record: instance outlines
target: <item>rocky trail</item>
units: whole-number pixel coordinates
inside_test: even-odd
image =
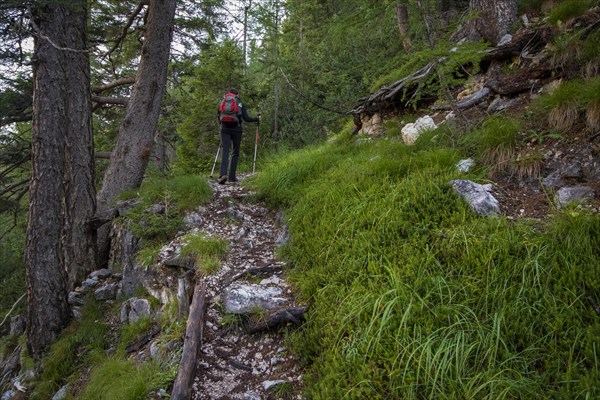
[[[219,272],[204,278],[207,285],[207,307],[204,334],[193,385],[192,399],[300,399],[300,389],[302,375],[298,360],[290,353],[284,341],[285,329],[281,326],[268,329],[265,323],[270,315],[286,314],[285,324],[299,324],[305,309],[296,306],[291,288],[285,281],[283,274],[284,263],[276,258],[276,247],[287,240],[287,230],[276,212],[252,201],[252,193],[238,183],[219,184],[215,181],[210,181],[214,191],[213,201],[201,211],[198,229],[207,235],[226,239],[230,247]]]

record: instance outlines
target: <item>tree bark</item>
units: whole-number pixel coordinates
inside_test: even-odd
[[[517,19],[517,0],[470,0],[470,10],[476,14],[476,19],[469,25],[467,39],[476,40],[480,37],[496,46],[501,38],[510,31],[511,26]]]
[[[91,272],[97,269],[97,256],[96,233],[88,224],[88,220],[96,214],[95,166],[91,111],[90,76],[90,67],[88,53],[80,51],[63,51],[64,69],[68,86],[65,111],[67,115],[65,179],[65,191],[64,228],[62,248],[64,256],[64,263],[68,277],[68,289],[72,290]],[[67,9],[71,15],[67,47],[75,49],[87,49],[87,2],[83,0],[71,1]]]
[[[81,65],[69,65],[70,62],[81,62],[81,58],[71,59],[64,53],[82,51],[79,27],[85,26],[85,0],[78,0],[70,3],[48,3],[33,10],[37,33],[34,44],[34,90],[32,136],[32,168],[25,259],[28,293],[28,323],[27,327],[28,347],[35,360],[39,360],[43,352],[66,325],[70,317],[70,311],[67,301],[67,279],[63,262],[64,255],[61,249],[61,237],[66,226],[63,221],[66,160],[68,138],[72,138],[68,131],[74,128],[76,118],[69,120],[68,110],[75,106],[68,101],[74,89],[68,80],[75,76],[75,68],[86,68]]]
[[[398,29],[401,37],[404,49],[409,53],[412,49],[412,44],[409,35],[409,22],[408,5],[406,0],[397,0],[396,9],[396,13]]]
[[[102,211],[111,207],[112,203],[122,191],[140,186],[153,148],[154,137],[166,84],[167,70],[176,4],[176,0],[151,0],[149,4],[148,17],[140,62],[132,95],[127,105],[124,120],[120,128],[116,145],[112,153],[111,161],[104,177],[102,187],[98,195],[98,210]],[[104,264],[108,261],[109,247],[109,226],[104,226],[98,232],[98,239],[100,263]]]

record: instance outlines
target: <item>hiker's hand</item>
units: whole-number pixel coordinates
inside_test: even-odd
[[[260,123],[261,121],[261,116],[259,113],[257,117],[257,122]]]

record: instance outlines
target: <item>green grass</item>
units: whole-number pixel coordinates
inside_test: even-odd
[[[491,166],[492,171],[503,171],[508,170],[515,155],[515,147],[517,140],[517,135],[522,128],[521,121],[512,118],[501,116],[493,116],[485,120],[477,127],[463,137],[461,141],[463,145],[477,156],[476,158],[483,164]]]
[[[90,379],[83,392],[78,398],[82,400],[111,400],[115,399],[126,400],[139,400],[146,399],[150,391],[164,386],[167,381],[174,378],[172,371],[163,371],[159,365],[151,363],[137,364],[133,361],[116,358],[107,358],[93,368]]]
[[[594,0],[561,0],[550,12],[548,16],[548,21],[551,23],[558,24],[566,22],[570,19],[584,14],[589,8],[593,6],[596,1]]]
[[[163,204],[168,210],[173,209],[177,212],[185,210],[193,209],[202,204],[206,204],[212,197],[212,191],[205,177],[194,175],[172,176],[155,176],[153,175],[145,179],[143,183],[139,189],[126,192],[122,194],[121,198],[125,199],[132,198],[140,198],[144,206],[160,203]]]
[[[597,128],[598,121],[600,121],[600,77],[596,77],[589,79],[579,79],[563,83],[552,92],[541,97],[535,101],[534,105],[537,110],[548,115],[548,121],[550,126],[561,131],[570,131],[580,119],[580,114],[586,113],[589,127],[593,130]]]
[[[181,256],[194,256],[196,259],[196,268],[205,274],[211,274],[219,270],[221,266],[221,260],[226,254],[228,250],[228,244],[224,239],[208,237],[201,234],[188,234],[186,237],[186,244],[181,248]]]
[[[359,144],[349,143],[329,144],[273,159],[270,169],[253,181],[259,195],[278,205],[284,204],[292,238],[282,254],[291,262],[290,279],[298,286],[301,298],[315,300],[304,325],[291,339],[294,350],[308,366],[307,393],[308,398],[430,399],[593,398],[600,396],[600,323],[586,296],[600,300],[600,217],[578,212],[557,213],[544,227],[512,222],[499,218],[477,218],[452,191],[448,182],[460,176],[453,166],[461,157],[461,151],[438,146],[428,137],[410,148],[390,139]],[[480,154],[489,148],[513,145],[519,124],[506,119],[492,119],[466,139],[467,149]],[[314,176],[305,171],[319,171]]]
[[[123,198],[140,198],[140,203],[127,211],[126,219],[131,222],[129,228],[136,238],[143,239],[139,249],[143,252],[138,256],[143,263],[149,265],[153,261],[156,250],[163,244],[174,237],[178,232],[184,228],[184,222],[182,216],[183,210],[192,210],[202,204],[206,204],[212,197],[212,192],[205,178],[198,176],[187,176],[170,177],[158,176],[152,176],[146,179],[139,190],[124,193]],[[160,204],[163,208],[162,212],[157,212],[151,208],[156,204]]]
[[[125,352],[126,346],[138,340],[149,332],[154,322],[149,318],[142,318],[134,324],[124,325],[121,329],[116,349],[109,349],[109,328],[104,321],[112,312],[109,306],[87,299],[82,311],[82,318],[78,321],[73,322],[53,345],[42,361],[42,373],[31,396],[32,399],[49,399],[66,383],[70,384],[70,396],[76,395],[78,399],[119,399],[126,400],[145,399],[150,391],[165,387],[174,379],[176,372],[171,364],[159,365],[153,362],[138,363],[127,359]],[[172,337],[174,331],[179,339],[181,331],[180,321],[164,321],[164,330]]]
[[[92,360],[98,353],[103,351],[108,345],[107,339],[108,327],[103,321],[104,310],[102,305],[89,298],[82,310],[82,316],[79,321],[75,321],[68,327],[64,331],[41,362],[42,370],[39,382],[32,394],[32,399],[50,399],[72,376],[77,374],[79,368]]]

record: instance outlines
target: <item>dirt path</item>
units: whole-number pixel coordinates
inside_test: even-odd
[[[277,213],[262,205],[253,203],[252,194],[238,183],[221,185],[212,180],[214,199],[202,214],[206,223],[201,227],[205,233],[226,239],[229,243],[229,252],[219,272],[207,278],[209,302],[203,343],[193,390],[193,399],[243,399],[247,400],[270,399],[302,399],[300,392],[302,374],[298,361],[290,353],[284,341],[284,329],[248,334],[245,329],[250,317],[225,312],[223,294],[228,288],[245,284],[253,286],[275,289],[281,292],[281,307],[295,306],[291,290],[284,280],[282,269],[284,263],[275,258],[276,245],[285,237],[285,230],[280,223]],[[244,271],[253,271],[257,268],[266,269],[265,273],[243,275]]]

